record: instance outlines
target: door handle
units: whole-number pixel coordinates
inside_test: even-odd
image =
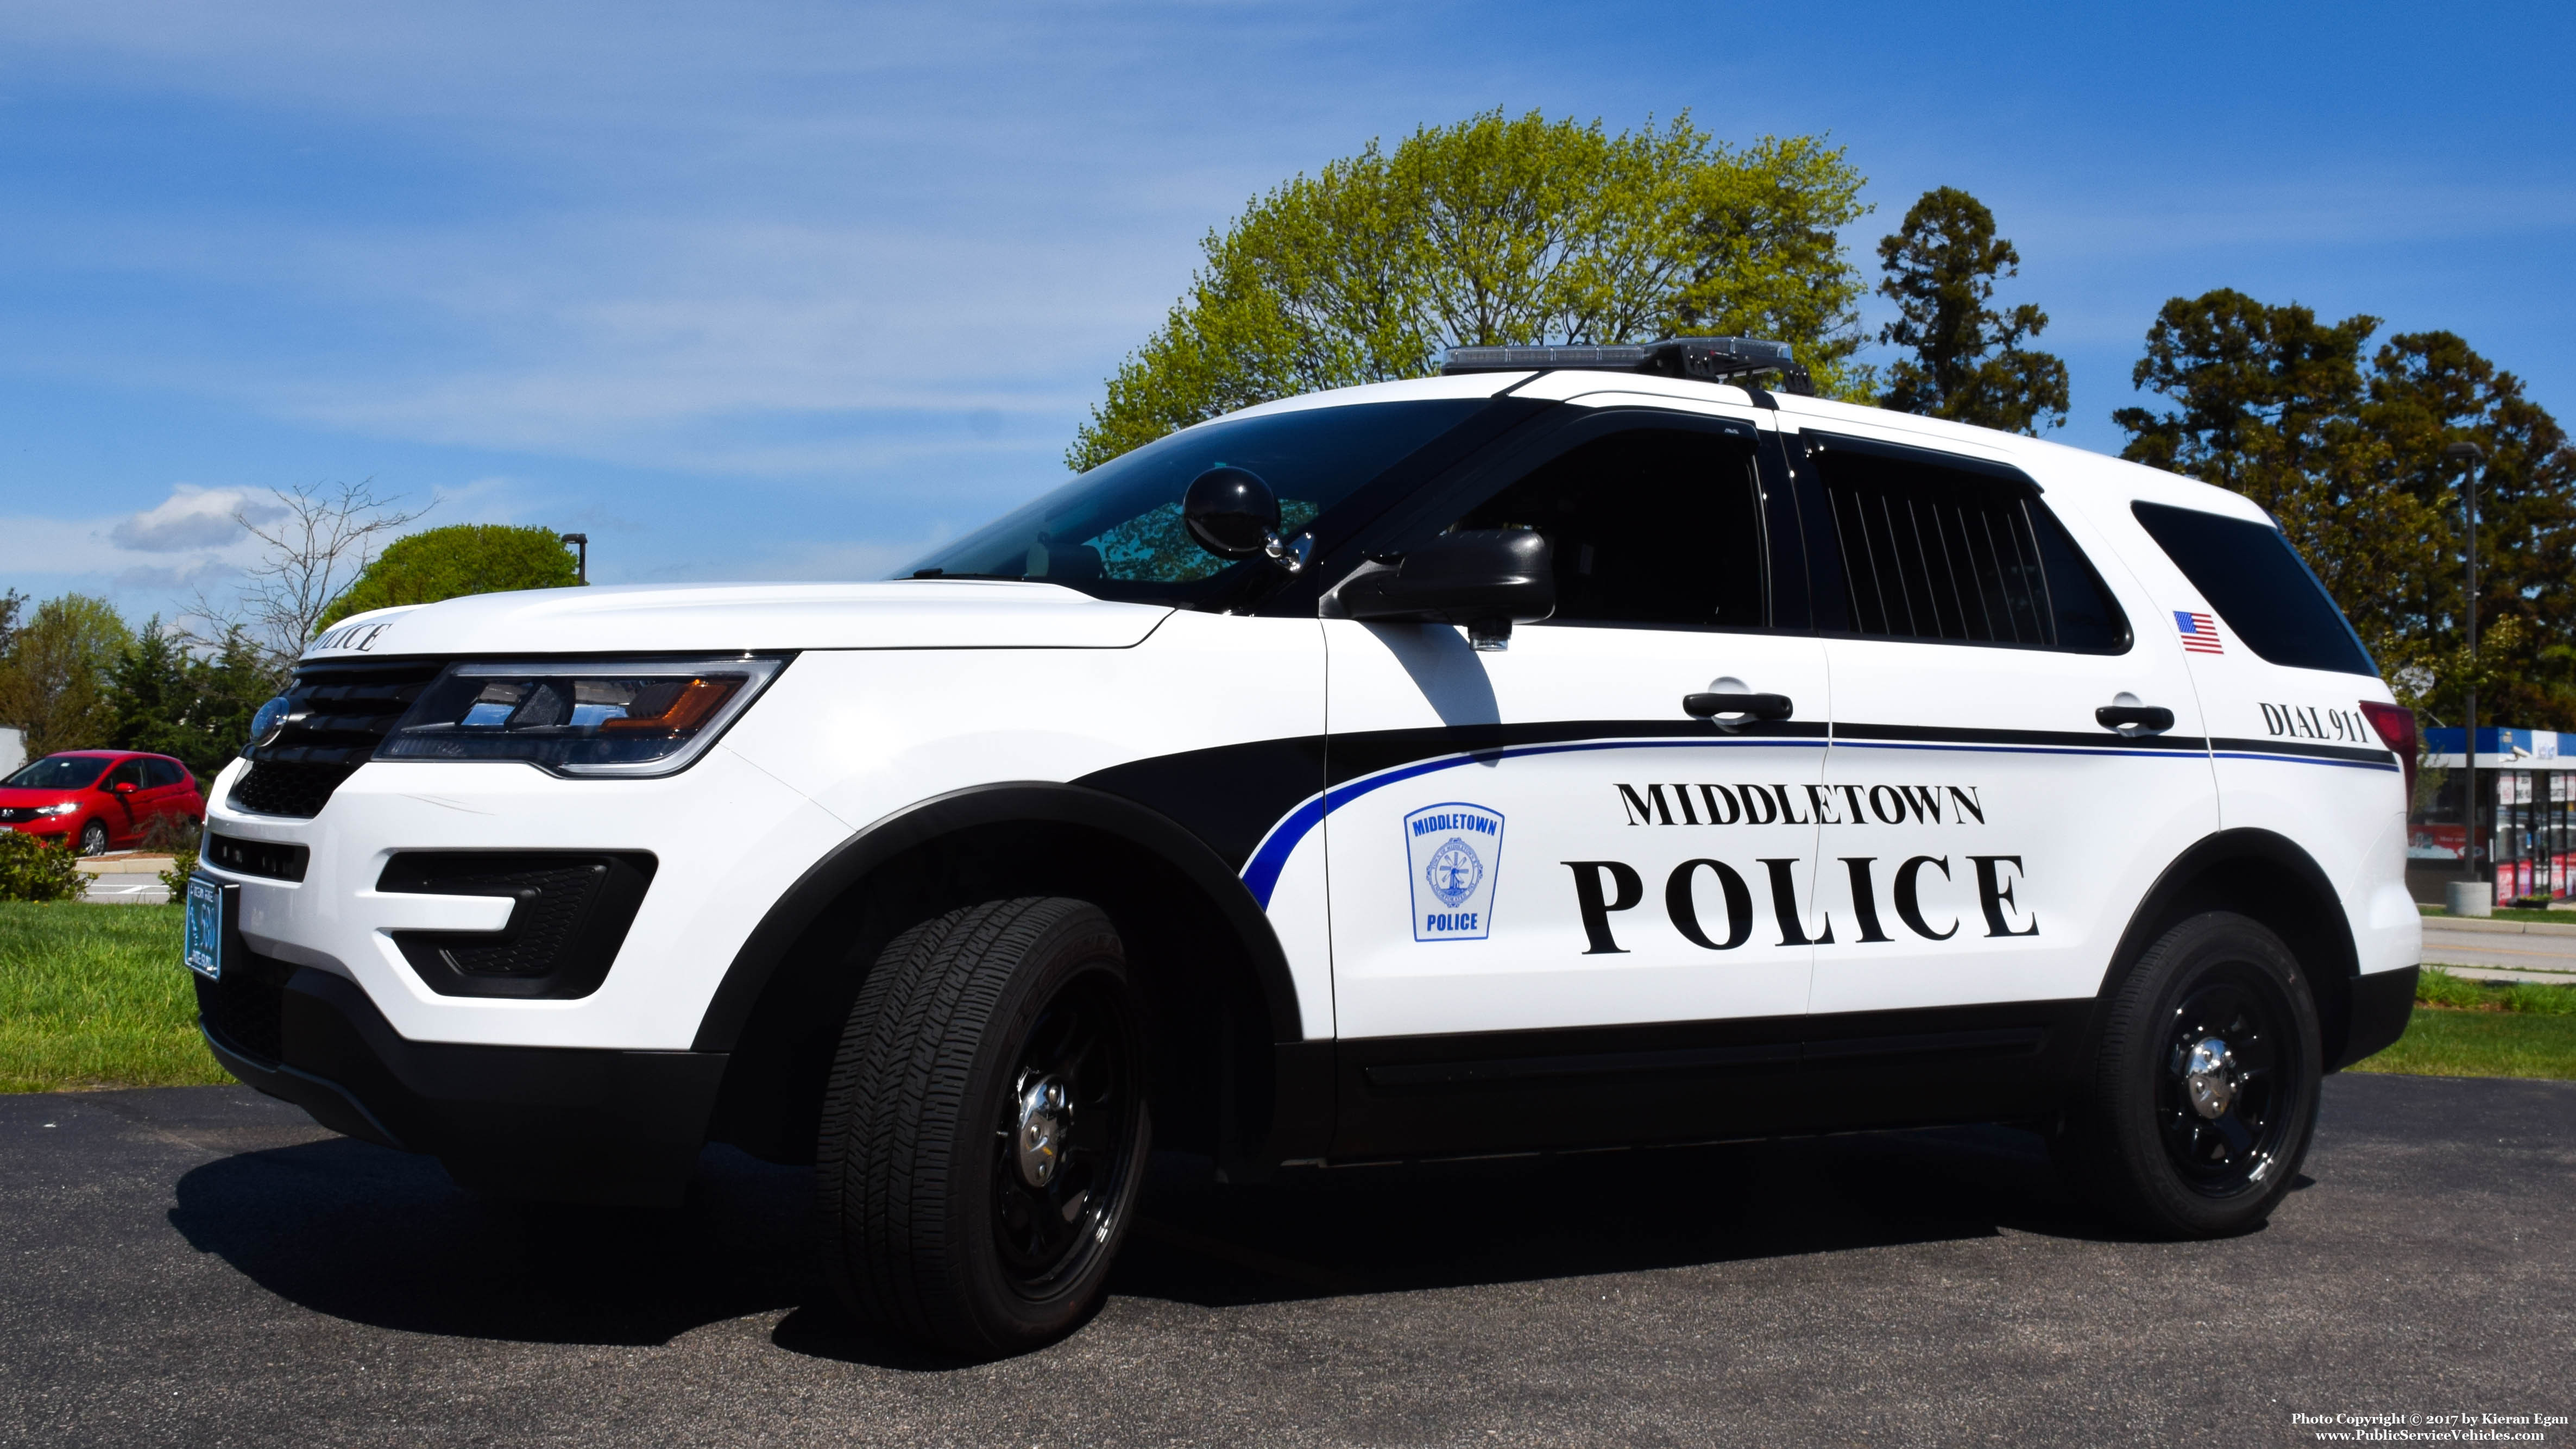
[[[1774,721],[1790,719],[1794,711],[1793,703],[1787,696],[1774,693],[1696,692],[1685,696],[1682,703],[1685,712],[1697,718],[1708,719],[1720,714],[1742,714],[1758,720]]]
[[[2106,705],[2096,709],[2096,720],[2105,728],[2123,732],[2159,733],[2172,728],[2176,718],[2170,709],[2133,703]]]

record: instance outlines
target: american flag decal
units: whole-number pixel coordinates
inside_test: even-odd
[[[2187,652],[2222,654],[2223,649],[2214,620],[2209,614],[2174,611],[2173,615],[2183,648]]]

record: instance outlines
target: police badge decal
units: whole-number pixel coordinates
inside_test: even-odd
[[[1420,809],[1404,818],[1414,937],[1417,941],[1480,940],[1489,937],[1495,889],[1500,866],[1504,816],[1483,806],[1447,801]]]

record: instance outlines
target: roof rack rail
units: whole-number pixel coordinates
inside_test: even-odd
[[[1812,381],[1806,368],[1794,361],[1789,344],[1771,340],[1725,337],[1662,338],[1652,343],[1579,346],[1465,346],[1448,348],[1442,370],[1444,375],[1484,372],[1571,369],[1627,371],[1712,381],[1766,371],[1782,373],[1782,390],[1798,395],[1813,395]]]

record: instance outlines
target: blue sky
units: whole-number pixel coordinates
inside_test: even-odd
[[[1852,247],[1862,259],[1925,187],[1957,184],[1987,200],[2026,261],[2003,300],[2041,303],[2074,377],[2069,443],[2110,451],[2144,328],[2163,299],[2219,286],[2466,336],[2563,417],[2575,415],[2576,139],[2562,77],[2576,27],[2568,7],[2227,6],[1263,5],[104,5],[18,0],[0,29],[0,588],[105,592],[137,619],[224,579],[246,554],[221,517],[243,490],[361,478],[435,508],[424,522],[528,522],[590,532],[595,580],[869,577],[1059,481],[1061,450],[1118,360],[1156,325],[1188,277],[1198,239],[1263,189],[1381,137],[1499,106],[1630,126],[1684,109],[1722,138],[1827,131],[1871,181]]]

